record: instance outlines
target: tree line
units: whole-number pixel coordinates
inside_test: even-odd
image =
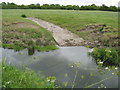
[[[56,9],[71,10],[96,10],[109,11],[113,11],[117,12],[119,10],[120,12],[120,8],[119,8],[115,6],[106,6],[104,3],[102,6],[98,6],[94,4],[90,5],[81,6],[75,5],[66,5],[52,4],[46,4],[40,5],[39,3],[37,4],[23,5],[18,5],[14,3],[12,3],[6,2],[8,3],[3,2],[1,3],[0,4],[2,7],[2,9]]]

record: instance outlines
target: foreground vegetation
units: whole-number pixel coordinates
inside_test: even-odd
[[[2,85],[2,87],[5,88],[57,88],[57,86],[55,84],[56,78],[54,77],[49,77],[45,78],[44,76],[40,74],[36,74],[36,73],[28,69],[25,69],[21,71],[16,68],[16,67],[4,64],[3,64],[1,68],[2,68],[2,75],[3,73],[2,82],[3,80]]]
[[[96,61],[97,65],[98,64],[101,62],[103,65],[104,66],[120,66],[120,56],[118,55],[118,51],[116,49],[112,48],[94,48],[91,50],[92,51],[88,53],[93,56]]]
[[[34,72],[27,68],[22,69],[24,70],[19,70],[14,66],[8,65],[4,63],[3,63],[2,67],[0,65],[0,68],[2,68],[2,77],[3,75],[2,80],[2,88],[62,88],[60,89],[65,88],[70,85],[73,90],[78,83],[76,83],[77,78],[75,78],[79,76],[79,78],[82,84],[83,81],[84,83],[85,78],[88,78],[88,77],[87,77],[83,74],[79,74],[79,72],[81,64],[80,62],[76,62],[72,64],[69,64],[69,69],[70,67],[72,71],[73,69],[75,73],[74,74],[73,81],[70,77],[70,82],[67,81],[63,82],[61,86],[57,85],[56,84],[56,77],[52,76],[50,76],[46,78],[41,74],[39,73]],[[98,72],[100,72],[96,74],[95,72],[91,72],[89,73],[89,79],[93,79],[97,76],[99,75],[103,75],[107,73],[105,72],[111,72],[111,75],[108,77],[104,78],[104,79],[93,83],[89,82],[88,84],[87,80],[84,86],[84,88],[91,88],[97,85],[99,89],[100,88],[107,88],[106,86],[102,84],[105,81],[117,76],[119,76],[119,72],[117,67],[113,66],[111,68],[111,66],[103,68],[101,63],[99,63],[98,66]],[[63,78],[69,78],[69,74],[67,73],[66,72]],[[81,87],[83,87],[82,85]]]

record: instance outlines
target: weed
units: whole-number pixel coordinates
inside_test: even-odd
[[[102,64],[100,60],[100,63],[98,65],[98,72],[100,72],[96,74],[96,72],[91,72],[89,73],[89,77],[84,86],[84,88],[91,88],[96,85],[99,85],[98,88],[106,88],[106,86],[102,84],[100,84],[106,80],[108,80],[116,76],[113,75],[115,75],[119,76],[119,72],[117,67],[113,66],[106,67],[104,68],[102,67],[103,63]],[[70,79],[71,82],[70,83],[71,88],[74,89],[76,85],[77,84],[79,83],[76,83],[77,78],[78,79],[77,77],[80,77],[79,80],[80,78],[80,82],[81,84],[84,78],[85,80],[86,76],[84,75],[79,76],[79,70],[81,69],[79,69],[81,65],[81,63],[80,62],[76,62],[74,63],[69,65],[71,69],[72,68],[73,69],[75,73],[74,72],[74,77],[72,81],[69,77],[69,73],[68,75],[66,72],[65,77]],[[92,84],[91,85],[91,81],[90,84],[88,84],[90,80],[91,80],[95,77],[99,75],[103,75],[106,74],[106,70],[107,71],[111,72],[111,76],[108,77],[96,82]],[[63,86],[66,87],[67,87],[69,82],[65,81],[64,83],[63,81]]]
[[[57,88],[55,84],[56,80],[56,78],[54,77],[49,77],[45,78],[42,74],[38,74],[35,72],[31,71],[31,70],[26,68],[26,69],[21,71],[17,69],[17,68],[13,66],[7,65],[3,63],[2,67],[3,71],[2,76],[3,76],[2,87],[5,88]],[[49,82],[48,79],[52,80]]]
[[[97,59],[97,63],[100,59],[103,63],[103,65],[106,65],[104,66],[109,65],[120,65],[120,57],[118,55],[118,51],[117,53],[116,49],[104,48],[94,48],[92,52],[90,52],[90,56],[91,54],[95,59],[96,61]]]
[[[21,17],[25,18],[28,17],[24,14],[22,14]]]

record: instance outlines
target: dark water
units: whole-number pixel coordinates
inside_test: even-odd
[[[17,66],[19,68],[25,66],[35,71],[43,73],[46,77],[49,76],[55,76],[57,79],[57,84],[63,85],[61,84],[64,82],[69,82],[69,85],[66,87],[71,87],[70,82],[74,80],[73,79],[75,75],[74,67],[70,67],[69,64],[71,64],[75,62],[80,62],[81,64],[79,68],[78,67],[79,72],[76,79],[76,83],[75,87],[77,88],[81,88],[85,87],[86,83],[89,83],[86,85],[90,85],[97,82],[102,80],[108,77],[112,76],[112,71],[108,71],[108,69],[104,75],[99,75],[97,67],[98,67],[92,58],[93,57],[88,56],[88,52],[90,49],[85,47],[79,46],[75,47],[61,47],[57,50],[48,52],[38,52],[36,51],[34,55],[31,56],[27,55],[27,51],[26,49],[18,52],[14,52],[14,50],[4,49],[1,48],[2,52],[3,60],[4,60],[9,64]],[[93,86],[92,88],[95,88],[101,85],[102,84],[106,86],[108,88],[117,88],[118,86],[118,77],[114,75],[116,77],[114,77],[110,79]],[[90,73],[94,73],[96,76],[89,77],[90,75]],[[83,79],[81,79],[81,75],[85,76],[85,78]],[[69,77],[65,77],[65,74],[67,73]]]

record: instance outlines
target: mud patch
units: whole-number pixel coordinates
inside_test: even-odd
[[[24,22],[16,22],[9,24],[4,24],[3,22],[2,35],[2,43],[5,45],[9,45],[9,48],[11,44],[13,49],[13,46],[18,46],[23,48],[27,48],[29,47],[28,43],[31,41],[33,42],[35,47],[41,46],[54,45],[55,43],[53,39],[51,41],[51,38],[49,38],[45,35],[48,35],[43,33],[43,32],[40,31],[43,29],[38,26],[30,23]],[[40,44],[36,44],[36,42],[38,43]]]
[[[103,27],[103,24],[90,24],[88,25],[87,25],[82,29],[76,31],[86,31],[95,30],[99,28]]]
[[[37,26],[30,23],[24,22],[14,22],[9,24],[3,23],[3,26],[10,26],[20,28],[25,28],[23,27],[28,28],[33,28],[38,29],[40,27],[37,27]]]
[[[109,26],[108,26],[104,24],[91,24],[87,25],[83,28],[79,30],[76,31],[82,34],[83,32],[83,34],[86,33],[86,34],[87,35],[82,37],[87,41],[86,45],[88,45],[92,47],[97,47],[95,46],[100,47],[107,47],[105,46],[109,47],[107,46],[114,47],[118,46],[118,42],[117,42],[119,38],[118,35],[118,30]]]

